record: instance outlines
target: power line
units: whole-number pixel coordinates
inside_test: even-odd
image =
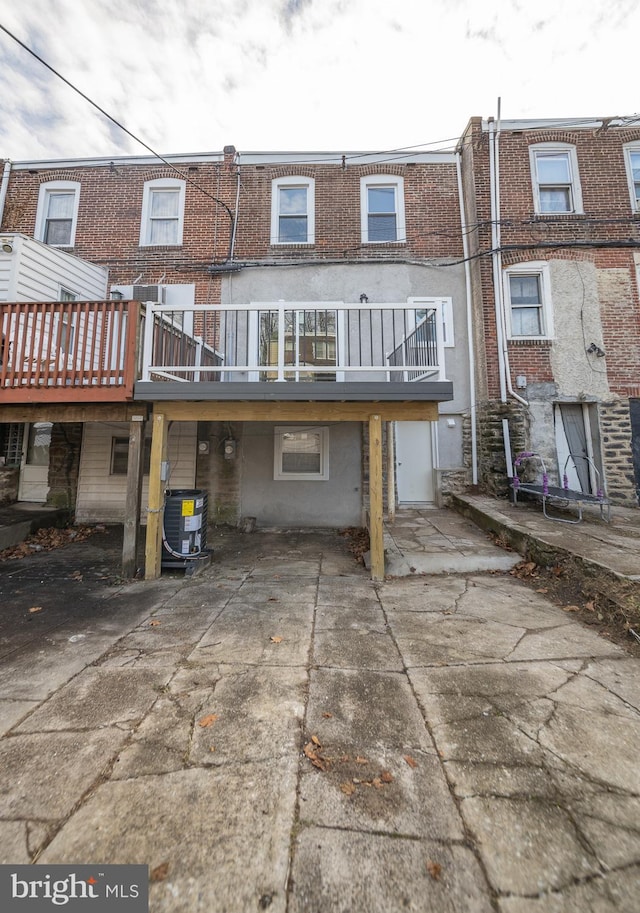
[[[165,165],[214,202],[223,207],[230,219],[232,226],[234,222],[234,215],[228,205],[213,195],[186,174],[174,166],[165,158],[111,115],[59,72],[39,55],[23,42],[4,25],[0,24],[0,30],[4,32],[28,53],[97,110],[117,127],[142,146]]]

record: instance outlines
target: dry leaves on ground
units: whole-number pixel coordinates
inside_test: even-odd
[[[214,723],[219,719],[219,715],[211,713],[203,717],[199,720],[199,726],[203,728],[211,726]]]
[[[403,758],[408,765],[412,768],[414,769],[418,766],[417,763],[413,757],[409,755],[404,755]]]
[[[281,636],[275,635],[277,636],[271,636],[270,639],[271,642],[277,644],[281,643],[283,641],[283,637]]]
[[[152,869],[150,873],[150,881],[153,882],[163,881],[167,877],[169,870],[169,862],[163,862],[157,866]]]
[[[427,871],[431,878],[435,880],[439,880],[441,875],[442,870],[442,866],[438,862],[428,859],[426,862],[426,867]]]
[[[104,526],[82,526],[59,529],[55,527],[39,529],[22,542],[0,552],[0,560],[11,559],[18,559],[29,556],[39,551],[47,551],[66,546],[71,543],[84,541],[95,533],[104,530]]]

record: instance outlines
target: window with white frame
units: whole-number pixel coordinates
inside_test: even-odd
[[[316,426],[277,426],[274,430],[274,480],[320,481],[329,480],[329,428]]]
[[[534,198],[535,211],[540,214],[582,213],[582,200],[576,152],[574,147],[567,144],[539,144],[530,147],[530,158]]]
[[[361,235],[363,243],[406,242],[403,180],[400,176],[374,175],[361,178]]]
[[[185,191],[185,181],[174,179],[158,179],[144,183],[144,187],[140,239],[140,246],[174,246],[182,244],[183,233]]]
[[[44,183],[40,186],[36,219],[35,238],[51,246],[64,247],[70,247],[74,246],[80,193],[80,182],[52,181]]]
[[[634,145],[625,147],[625,160],[633,211],[640,212],[640,145],[636,144]]]
[[[315,220],[314,179],[303,177],[291,176],[273,180],[272,185],[271,244],[313,244],[315,240]]]
[[[505,297],[507,324],[507,334],[510,339],[549,339],[553,337],[552,315],[548,266],[544,263],[531,263],[507,268],[504,275],[505,285]]]

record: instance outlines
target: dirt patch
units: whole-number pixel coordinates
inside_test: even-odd
[[[630,581],[615,580],[592,572],[588,574],[576,559],[569,559],[549,566],[541,566],[532,561],[524,560],[508,572],[586,625],[597,630],[600,635],[620,645],[632,655],[640,657],[640,586]]]

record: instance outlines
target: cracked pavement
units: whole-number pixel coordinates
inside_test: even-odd
[[[0,860],[12,863],[145,863],[151,868],[150,909],[155,913],[241,913],[245,911],[379,913],[434,910],[438,913],[638,913],[640,892],[640,667],[637,660],[507,574],[416,576],[374,585],[334,533],[308,532],[233,534],[218,538],[213,566],[195,578],[168,577],[87,596],[84,612],[77,597],[35,638],[14,598],[18,622],[13,635],[6,621],[12,601],[3,597],[5,623],[0,671]]]

